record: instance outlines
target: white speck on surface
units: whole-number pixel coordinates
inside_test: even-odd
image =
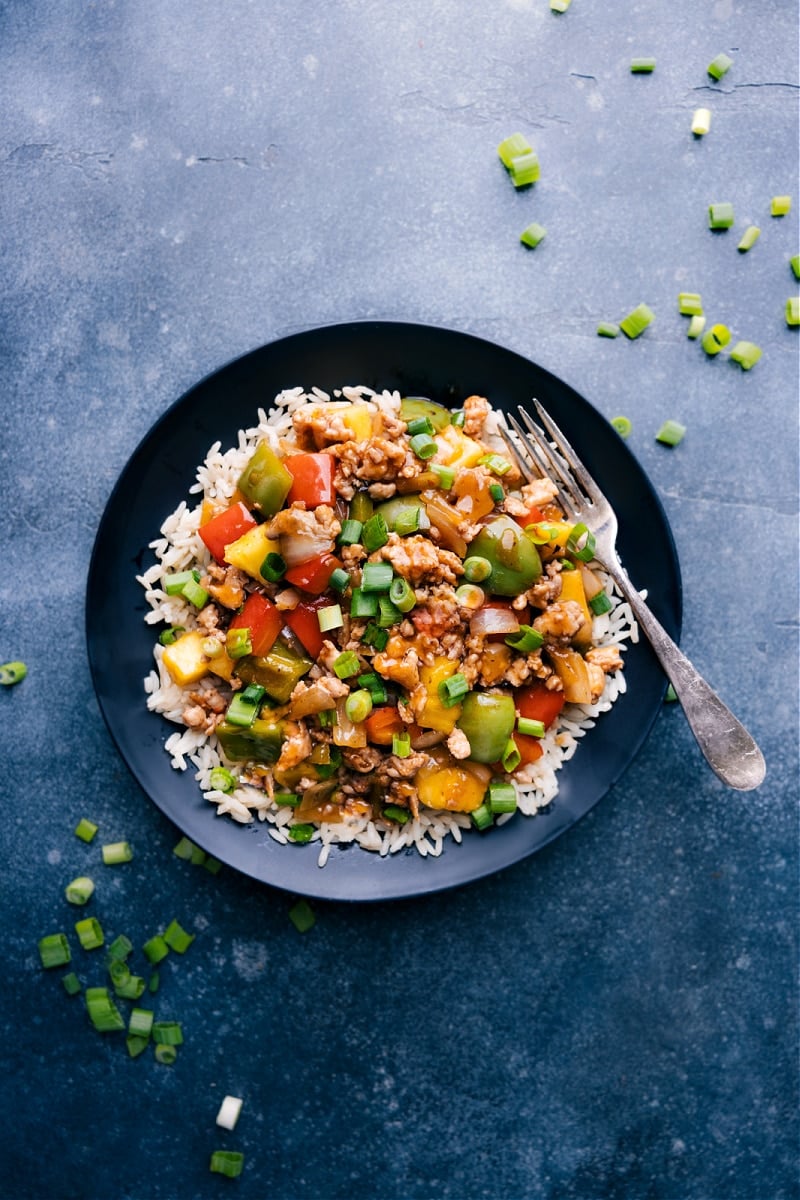
[[[48,851],[47,860],[50,865],[56,865],[60,864],[62,857],[61,851],[58,848]]]
[[[131,149],[138,152],[142,151],[147,145],[147,138],[143,135],[135,133],[131,134],[130,147]]]
[[[319,60],[314,54],[307,54],[303,60],[303,65],[304,69],[310,78],[316,78],[319,66]]]
[[[738,957],[735,963],[736,970],[748,970],[751,965],[751,957],[745,952]]]
[[[248,982],[252,982],[263,977],[267,964],[267,950],[264,944],[252,941],[236,940],[232,946],[232,956],[233,966],[241,978]]]

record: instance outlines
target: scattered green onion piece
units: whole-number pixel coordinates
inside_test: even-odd
[[[74,830],[75,835],[81,840],[87,843],[91,842],[97,833],[99,826],[93,822],[86,818],[81,818]]]
[[[788,195],[772,196],[771,205],[771,215],[774,217],[781,217],[789,214],[791,210],[791,197]]]
[[[453,412],[451,419],[451,424],[456,427],[464,427],[466,416],[464,410],[457,410]]]
[[[584,523],[577,523],[572,528],[567,540],[566,549],[573,557],[587,563],[593,560],[596,542],[593,534]]]
[[[785,314],[786,322],[788,326],[792,327],[800,325],[800,297],[791,297],[786,301]]]
[[[96,949],[103,945],[104,941],[104,934],[102,928],[96,918],[89,917],[75,923],[75,931],[83,949],[88,950]]]
[[[550,0],[550,10],[556,13],[565,13],[570,6],[571,0]]]
[[[257,716],[259,704],[243,692],[239,692],[234,695],[228,707],[225,718],[228,723],[244,728],[248,728],[252,726]]]
[[[410,734],[407,732],[393,734],[392,743],[392,754],[397,757],[402,758],[408,757],[411,752]]]
[[[711,111],[707,108],[701,107],[694,111],[691,127],[692,134],[699,138],[704,136],[709,132],[711,123]]]
[[[399,510],[392,524],[392,529],[400,536],[405,536],[417,532],[422,526],[422,520],[428,516],[421,507],[410,505]]]
[[[731,341],[731,335],[729,330],[725,325],[717,323],[711,327],[708,331],[703,334],[701,342],[702,347],[706,354],[712,357],[717,355]]]
[[[287,569],[287,565],[283,557],[279,554],[275,552],[269,552],[259,568],[259,572],[264,579],[269,582],[276,583],[282,579]]]
[[[429,418],[425,416],[421,416],[414,419],[407,423],[407,432],[409,436],[415,436],[421,434],[433,435],[434,428]]]
[[[222,868],[222,862],[218,859],[208,854],[202,864],[205,870],[212,875],[218,875]]]
[[[335,568],[330,577],[328,583],[329,587],[340,593],[344,592],[350,583],[350,576],[348,572],[342,568]]]
[[[273,799],[275,804],[281,807],[286,807],[295,808],[299,806],[301,802],[301,797],[292,793],[287,793],[279,792],[274,794]]]
[[[131,1058],[136,1058],[145,1051],[149,1043],[149,1038],[145,1038],[140,1036],[128,1035],[126,1038],[126,1047]]]
[[[92,895],[95,888],[95,884],[91,878],[87,876],[74,878],[65,888],[65,895],[68,902],[74,905],[82,906],[86,904]]]
[[[438,447],[434,439],[428,433],[419,433],[410,438],[410,446],[415,455],[420,459],[425,460],[436,454]]]
[[[38,946],[42,967],[49,968],[65,965],[71,962],[71,952],[67,938],[63,931],[55,934],[47,935],[39,940]]]
[[[531,248],[536,248],[546,235],[546,229],[539,223],[533,222],[520,234],[520,242]]]
[[[363,528],[363,522],[350,518],[345,520],[342,524],[341,530],[337,540],[340,545],[354,545],[359,543],[361,539]]]
[[[287,833],[290,840],[298,844],[305,844],[311,841],[315,830],[313,825],[309,824],[300,823],[292,825],[288,828]]]
[[[501,760],[502,769],[507,773],[511,773],[518,767],[521,761],[521,753],[513,737],[509,737],[506,743]]]
[[[630,69],[631,73],[652,73],[656,65],[656,58],[632,58],[630,65]]]
[[[392,581],[389,590],[389,600],[402,613],[406,613],[412,610],[416,603],[416,595],[406,579],[401,576],[396,576]]]
[[[677,446],[682,440],[686,432],[686,427],[680,423],[671,419],[667,419],[661,426],[656,435],[656,440],[661,443],[672,447]]]
[[[430,463],[429,470],[435,473],[439,478],[439,486],[444,490],[449,491],[453,486],[455,479],[455,473],[452,468],[438,464]]]
[[[737,247],[738,251],[743,253],[749,251],[758,239],[760,235],[760,228],[751,224],[745,231]]]
[[[306,899],[299,899],[289,910],[288,917],[298,932],[305,933],[314,926],[316,919],[313,909]]]
[[[229,657],[235,660],[253,654],[251,635],[250,627],[238,627],[227,631],[226,638],[226,651]]]
[[[437,690],[440,701],[445,708],[449,708],[459,703],[469,693],[469,684],[462,672],[458,672],[439,682]]]
[[[707,318],[703,315],[695,315],[690,320],[687,330],[687,338],[696,339],[701,336],[705,328]]]
[[[107,948],[107,957],[109,961],[125,961],[133,950],[133,944],[129,938],[123,934],[119,934],[110,944]]]
[[[726,74],[733,64],[733,59],[724,53],[719,53],[711,62],[707,68],[707,73],[713,78],[718,81]]]
[[[108,964],[108,971],[110,978],[116,989],[121,988],[125,988],[132,978],[132,973],[129,967],[125,961],[121,959],[113,959]]]
[[[236,1178],[241,1175],[244,1163],[244,1156],[241,1151],[217,1150],[212,1153],[210,1160],[210,1172],[218,1173],[230,1178]]]
[[[518,188],[530,185],[540,178],[540,166],[538,157],[535,151],[530,150],[512,159],[509,171],[513,185]]]
[[[800,254],[794,254],[789,261],[794,275],[796,279],[800,279]]]
[[[166,575],[163,579],[163,586],[167,595],[171,596],[178,595],[182,595],[184,586],[189,582],[199,582],[199,572],[188,570]]]
[[[317,715],[319,722],[321,728],[330,728],[334,723],[333,719],[334,711],[329,709],[320,711]]]
[[[184,954],[195,939],[196,935],[188,933],[180,924],[176,919],[173,919],[167,927],[163,935],[164,940],[170,949],[180,954]]]
[[[125,841],[102,845],[102,860],[105,865],[118,865],[131,861],[133,857],[133,851],[129,842]]]
[[[561,561],[561,569],[562,573],[576,570],[575,564],[566,558]]]
[[[505,636],[504,642],[518,653],[523,654],[529,654],[540,648],[544,643],[544,636],[530,625],[521,624],[518,632]]]
[[[377,616],[378,608],[378,603],[377,594],[373,593],[364,593],[360,587],[354,587],[351,593],[350,616],[357,619]]]
[[[621,331],[630,339],[638,338],[656,317],[653,312],[645,303],[641,303],[620,322]]]
[[[398,623],[402,620],[403,614],[401,610],[393,603],[389,596],[381,594],[378,599],[379,608],[378,621],[379,627],[386,629]]]
[[[743,370],[749,370],[758,362],[762,355],[761,349],[754,343],[742,340],[737,342],[730,351],[730,356],[731,360],[739,364]]]
[[[587,601],[594,615],[602,615],[612,610],[613,606],[611,600],[603,588]]]
[[[240,1098],[226,1095],[221,1104],[215,1122],[218,1126],[233,1131],[238,1121],[243,1102]],[[313,913],[305,900],[301,900],[295,907],[306,905],[312,918],[311,924],[314,923]]]
[[[479,807],[471,812],[470,817],[475,828],[479,830],[485,830],[493,824],[494,818],[491,809],[485,801]]]
[[[27,667],[22,661],[13,661],[0,665],[0,685],[5,686],[12,686],[22,681],[27,676]]]
[[[115,991],[117,996],[124,999],[133,1000],[138,1000],[145,991],[145,980],[141,976],[130,974],[122,983],[115,983]]]
[[[326,633],[344,626],[344,620],[341,607],[338,603],[318,609],[317,614],[320,631]]]
[[[163,646],[174,644],[177,639],[179,634],[185,633],[185,627],[179,626],[171,626],[159,633],[159,643]]]
[[[65,990],[68,995],[77,995],[82,989],[82,985],[80,979],[73,970],[62,977],[61,981]]]
[[[388,592],[393,579],[393,569],[390,562],[369,562],[363,565],[361,587],[362,592]]]
[[[474,555],[466,558],[463,563],[464,577],[468,582],[475,583],[479,583],[487,579],[490,575],[492,571],[492,565],[489,560],[480,556]]]
[[[484,590],[476,584],[466,583],[458,587],[455,592],[455,598],[458,604],[472,611],[478,610],[485,601],[486,597]]]
[[[708,208],[709,226],[712,230],[729,229],[733,224],[735,219],[733,206],[730,202],[711,203]]]
[[[128,1033],[132,1036],[147,1038],[150,1037],[154,1020],[154,1013],[150,1010],[134,1007],[131,1011],[129,1018],[128,1029]]]
[[[194,849],[198,849],[191,840],[183,836],[173,849],[173,853],[179,858],[185,861],[192,861]]]
[[[155,1061],[162,1065],[173,1065],[176,1061],[178,1052],[175,1046],[168,1044],[159,1043],[154,1046],[154,1055]]]
[[[348,694],[345,704],[345,712],[350,721],[357,724],[366,720],[372,712],[373,702],[371,693],[366,689],[359,689]]]
[[[197,608],[202,609],[208,601],[209,595],[208,591],[192,579],[186,583],[182,589],[181,594],[183,598]]]
[[[112,1032],[125,1030],[125,1023],[119,1011],[110,996],[107,987],[86,988],[85,999],[87,1011],[94,1028],[99,1032]]]
[[[380,652],[385,649],[389,639],[389,635],[387,630],[381,628],[372,621],[367,626],[362,637],[364,643],[373,647]]]
[[[224,647],[222,642],[217,638],[213,636],[208,636],[202,640],[202,652],[209,658],[216,658],[222,654]]]
[[[148,983],[148,989],[149,993],[154,994],[158,991],[160,983],[160,973],[156,970],[151,973]]]
[[[496,482],[492,482],[488,488],[489,494],[495,503],[501,503],[505,498],[505,493],[502,485]]]
[[[517,729],[520,734],[526,736],[541,738],[545,736],[546,728],[543,721],[530,718],[519,717],[517,721]]]
[[[499,454],[491,453],[481,457],[478,461],[480,465],[484,465],[493,473],[502,477],[511,469],[511,462]]]
[[[678,696],[671,682],[669,683],[664,696],[664,702],[669,703],[677,702]]]
[[[163,1045],[178,1046],[182,1044],[184,1040],[180,1023],[173,1021],[160,1021],[158,1022],[153,1022],[151,1029],[151,1035],[156,1044]]]
[[[341,652],[332,664],[334,672],[339,679],[344,679],[356,674],[360,669],[360,663],[357,655],[353,650]]]
[[[497,153],[506,168],[510,170],[513,160],[521,155],[532,151],[532,147],[525,136],[520,133],[515,133],[501,141],[497,148]]]
[[[610,424],[622,438],[627,438],[632,431],[632,423],[628,417],[621,415],[612,418]]]
[[[702,314],[703,311],[701,295],[697,293],[689,293],[683,292],[678,294],[678,306],[680,314],[690,316]]]
[[[389,534],[385,519],[381,513],[374,513],[364,525],[362,533],[362,542],[368,553],[373,553],[387,543]]]
[[[164,959],[169,954],[169,948],[162,935],[156,934],[143,945],[142,950],[149,963],[155,965]]]
[[[357,683],[362,688],[366,688],[369,692],[372,699],[373,705],[384,704],[388,702],[389,697],[385,682],[380,676],[373,672],[359,676]]]
[[[214,767],[210,773],[209,780],[209,786],[211,790],[219,791],[226,794],[230,794],[234,789],[236,785],[236,780],[232,773],[225,767]]]
[[[609,338],[615,338],[619,336],[620,330],[620,326],[615,323],[607,322],[599,322],[596,332],[598,336]]]
[[[499,814],[513,812],[517,809],[516,789],[512,783],[494,778],[489,784],[488,795],[489,808],[493,814]]]

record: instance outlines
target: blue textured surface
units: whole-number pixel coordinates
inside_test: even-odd
[[[3,1197],[173,1200],[226,1194],[287,1200],[682,1198],[697,1200],[788,1200],[797,1196],[797,452],[798,330],[785,327],[783,305],[799,289],[787,261],[797,250],[797,9],[783,0],[596,4],[578,0],[559,17],[542,0],[463,6],[449,0],[288,4],[8,1],[0,7],[0,180],[2,377],[0,659],[24,658],[30,677],[1,695],[3,776]],[[301,937],[286,918],[291,899],[225,871],[216,878],[173,857],[177,833],[135,785],[114,750],[94,702],[83,640],[84,581],[95,530],[116,476],[151,423],[195,380],[234,356],[290,331],[335,321],[379,317],[457,326],[507,345],[562,376],[609,417],[622,411],[635,423],[630,444],[658,489],[673,527],[685,580],[684,647],[762,744],[770,774],[755,794],[728,793],[705,768],[678,708],[668,707],[627,775],[582,823],[535,857],[479,884],[430,899],[373,907],[317,904],[317,925]],[[38,963],[36,940],[74,921],[62,887],[81,872],[99,883],[88,910],[138,944],[174,916],[198,935],[185,957],[167,962],[155,1007],[183,1024],[186,1041],[173,1068],[128,1058],[118,1036],[94,1035],[81,1008]],[[701,291],[708,315],[764,349],[749,374],[686,339],[677,291]],[[515,194],[494,149],[517,128],[538,147],[543,175],[534,189]],[[70,832],[83,814],[101,823],[98,841],[132,840],[135,860],[109,869]],[[617,319],[645,300],[657,321],[637,342],[598,340],[596,322]],[[246,1152],[245,1173],[233,1184],[208,1173],[208,1156],[218,1145]],[[236,1132],[218,1131],[213,1120],[224,1093],[245,1099]],[[736,206],[736,229],[712,235],[705,206],[726,199]],[[688,425],[685,442],[670,452],[652,436],[666,416]],[[98,956],[76,950],[75,968],[88,984],[102,982]],[[518,233],[534,219],[549,231],[535,252],[518,245]],[[705,65],[724,49],[735,65],[719,85],[707,78]],[[712,132],[695,141],[688,129],[696,106],[712,109]],[[738,232],[753,222],[763,233],[750,254],[737,255]],[[769,198],[791,193],[793,214],[771,219]],[[655,55],[653,76],[631,76],[629,59]]]

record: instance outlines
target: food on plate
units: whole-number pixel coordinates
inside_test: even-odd
[[[225,453],[217,442],[198,469],[191,505],[183,500],[151,545],[157,561],[139,577],[150,607],[145,620],[161,627],[154,641],[155,666],[145,681],[149,707],[182,727],[165,741],[175,768],[193,767],[201,789],[220,814],[244,823],[260,818],[280,843],[317,841],[323,866],[332,844],[352,842],[384,855],[412,845],[422,854],[440,854],[445,837],[507,821],[517,809],[528,816],[552,802],[558,790],[556,772],[597,717],[624,689],[622,649],[637,634],[631,613],[593,558],[592,531],[566,521],[549,478],[526,483],[498,430],[505,421],[484,396],[468,395],[455,412],[429,398],[347,386],[333,393],[287,389]]]

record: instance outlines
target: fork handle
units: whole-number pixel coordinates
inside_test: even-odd
[[[631,606],[638,623],[650,642],[683,708],[690,728],[710,767],[725,784],[738,790],[750,790],[760,785],[766,774],[766,765],[759,747],[746,729],[730,711],[664,629],[623,570],[615,567],[605,567],[613,577]]]

